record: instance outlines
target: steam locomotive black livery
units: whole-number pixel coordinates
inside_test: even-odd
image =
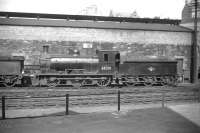
[[[148,86],[156,84],[165,85],[172,85],[176,84],[177,80],[177,61],[171,60],[159,60],[157,59],[149,60],[128,61],[120,62],[120,52],[111,50],[98,50],[95,57],[81,57],[75,54],[71,56],[56,55],[52,55],[48,53],[44,53],[39,60],[39,65],[24,65],[24,57],[0,57],[0,82],[1,86],[14,86],[15,84],[19,84],[23,86],[45,86],[54,87],[63,85],[80,87],[81,86],[88,86],[93,85],[102,87],[112,85],[128,85],[126,86],[141,84]]]

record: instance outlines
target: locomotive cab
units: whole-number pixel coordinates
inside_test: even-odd
[[[97,51],[97,55],[99,59],[99,73],[108,74],[115,73],[119,71],[120,58],[120,54],[119,51],[107,50],[100,50],[102,51]]]
[[[119,80],[118,76],[120,61],[120,55],[119,51],[107,50],[101,50],[100,52],[99,50],[97,54],[99,58],[99,74],[103,75],[103,78],[105,78],[103,82],[106,84],[111,83],[113,85],[119,84]]]

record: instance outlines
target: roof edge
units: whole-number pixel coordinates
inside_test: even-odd
[[[71,20],[69,19],[76,20],[85,20],[102,21],[108,21],[125,22],[132,22],[149,23],[155,23],[166,24],[179,25],[181,22],[181,20],[177,19],[160,19],[154,18],[156,19],[148,18],[135,18],[121,17],[117,17],[101,16],[97,16],[79,15],[75,15],[61,14],[57,14],[39,13],[34,13],[16,12],[2,12],[4,11],[0,12],[0,16],[3,17],[8,17],[6,18],[13,17],[30,18],[41,18],[58,19],[64,19]]]
[[[0,18],[0,25],[22,26],[32,26],[51,27],[62,27],[81,28],[85,28],[104,29],[111,29],[130,30],[137,30],[154,31],[158,31],[177,32],[192,32],[192,30],[181,26],[179,25],[159,24],[151,23],[139,23],[121,22],[123,23],[118,22],[92,21],[82,21],[78,20],[72,21],[65,20],[45,19],[37,19],[19,18]]]

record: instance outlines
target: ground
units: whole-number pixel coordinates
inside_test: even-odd
[[[52,116],[44,117],[30,118],[12,119],[0,120],[0,132],[3,133],[123,133],[121,132],[128,133],[196,133],[200,132],[200,127],[195,124],[181,115],[175,112],[168,108],[149,108],[147,109],[141,109],[129,111],[115,112],[106,112],[83,114],[75,114],[67,116]]]

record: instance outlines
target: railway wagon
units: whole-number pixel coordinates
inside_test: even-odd
[[[142,60],[128,61],[122,62],[124,63],[120,65],[119,73],[122,75],[121,78],[123,83],[127,85],[131,85],[142,84],[149,86],[150,85],[160,84],[161,85],[175,85],[177,76],[177,61],[173,60],[169,60],[163,59],[162,60],[158,59],[149,59],[147,60]]]
[[[23,75],[24,65],[24,57],[22,56],[1,56],[0,59],[0,84],[7,87],[11,87],[15,85],[16,84],[21,84],[21,82],[23,77],[22,73]]]

